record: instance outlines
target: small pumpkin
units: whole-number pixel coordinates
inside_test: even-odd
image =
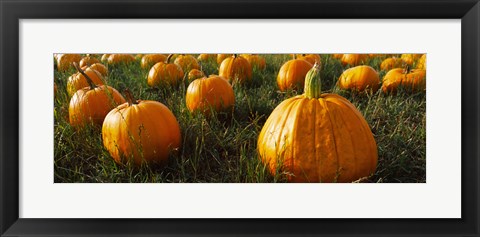
[[[240,56],[244,57],[250,64],[253,67],[251,68],[256,68],[260,70],[265,70],[266,68],[266,61],[264,57],[258,55],[250,54],[241,54]]]
[[[163,54],[146,54],[148,55],[144,55],[141,60],[141,66],[143,69],[147,69],[152,67],[155,64],[159,62],[165,62],[167,58],[168,57]]]
[[[152,87],[156,87],[162,84],[171,85],[176,85],[184,78],[184,73],[181,67],[173,63],[169,63],[172,56],[171,53],[167,58],[166,62],[161,62],[157,63],[151,68],[147,77],[147,84]]]
[[[90,56],[85,56],[87,57],[83,57],[80,61],[79,64],[80,68],[82,68],[86,66],[87,67],[96,63],[100,63],[100,59],[99,61],[97,58]]]
[[[367,62],[368,56],[367,54],[343,54],[341,61],[342,65],[345,66],[349,65],[351,66],[355,66],[359,65],[364,64]]]
[[[88,67],[89,68],[93,70],[96,70],[98,72],[103,76],[107,76],[108,74],[108,70],[106,66],[100,63],[95,63],[91,65],[87,67],[87,66],[80,67],[85,71]]]
[[[287,179],[292,182],[351,182],[372,174],[376,168],[378,157],[376,142],[368,124],[359,111],[346,99],[336,94],[321,94],[320,68],[314,66],[305,77],[305,93],[288,99],[279,104],[270,115],[264,125],[259,135],[257,145],[258,153],[261,160],[272,174],[282,172],[290,174]]]
[[[201,62],[216,62],[217,56],[216,54],[200,54],[197,58],[198,61]]]
[[[235,102],[235,98],[233,89],[229,82],[224,78],[220,76],[212,75],[209,78],[205,77],[195,80],[188,86],[186,94],[186,105],[190,112],[198,111],[202,113],[209,117],[211,108],[217,112],[226,111],[229,109],[233,108]]]
[[[196,58],[191,55],[187,55],[181,54],[183,55],[179,55],[175,60],[174,63],[181,67],[184,72],[188,72],[193,69],[200,69],[200,66]]]
[[[122,95],[118,91],[111,87],[106,85],[101,85],[99,86],[95,85],[91,78],[81,69],[77,68],[89,86],[78,90],[72,97],[69,104],[69,121],[72,126],[77,127],[82,127],[88,124],[93,123],[98,125],[102,125],[105,116],[114,108],[118,105],[126,102]]]
[[[387,59],[383,60],[380,66],[380,69],[386,71],[390,70],[394,68],[399,68],[403,66],[404,62],[401,58],[391,57],[389,58],[385,58]]]
[[[166,106],[159,102],[146,100],[135,100],[132,96],[130,92],[126,92],[127,102],[111,110],[107,115],[103,123],[102,132],[103,145],[117,163],[122,164],[130,163],[137,166],[143,163],[152,164],[154,163],[161,164],[167,163],[170,152],[180,149],[181,136],[180,127],[174,115]]]
[[[339,78],[338,84],[341,89],[349,90],[353,90],[358,92],[362,92],[366,90],[373,91],[371,92],[376,92],[380,86],[380,81],[379,74],[372,67],[364,65],[353,67],[344,71]]]
[[[396,93],[399,86],[400,86],[406,89],[406,91],[414,92],[425,91],[426,89],[426,70],[422,69],[414,69],[410,70],[408,66],[404,68],[396,68],[391,70],[385,75],[383,80],[382,89],[384,93]]]
[[[316,63],[320,65],[321,65],[321,59],[320,55],[316,54],[298,54],[297,53],[296,58],[305,60],[309,62],[313,65]]]
[[[197,79],[202,78],[205,76],[203,72],[201,70],[197,69],[192,69],[188,74],[188,81],[191,82]]]
[[[129,54],[112,54],[108,57],[108,61],[107,59],[108,64],[128,64],[135,61],[135,59],[133,55]]]
[[[79,90],[89,86],[88,82],[84,75],[80,73],[76,73],[69,77],[67,83],[67,92],[69,96],[72,96]],[[88,68],[83,72],[93,81],[91,82],[96,85],[102,85],[104,84],[104,80],[100,73],[98,71]]]
[[[217,64],[220,65],[223,61],[223,60],[232,56],[234,55],[232,54],[217,54]]]
[[[234,55],[223,60],[220,66],[219,71],[219,76],[223,77],[227,79],[232,83],[240,83],[240,84],[248,82],[252,80],[252,69],[250,63],[244,58],[235,54]]]
[[[415,62],[423,55],[421,54],[403,54],[402,53],[401,58],[407,65],[412,66],[414,63]]]
[[[111,54],[103,54],[100,60],[100,61],[104,63],[108,63],[108,59]]]
[[[417,69],[426,69],[426,54],[423,54],[418,60],[416,66]]]
[[[293,59],[288,61],[282,65],[277,76],[277,84],[280,90],[281,91],[285,91],[289,89],[294,89],[298,90],[303,88],[307,72],[311,69],[313,65],[307,61],[302,59]]]
[[[83,57],[79,54],[58,54],[57,57],[57,70],[62,72],[67,70],[73,67],[73,63],[79,63],[82,58]]]
[[[341,59],[343,56],[343,54],[332,54],[332,57],[336,59]]]

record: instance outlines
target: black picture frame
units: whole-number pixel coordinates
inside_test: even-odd
[[[81,236],[85,235],[112,236],[116,235],[131,236],[161,235],[165,236],[176,235],[191,236],[196,235],[275,236],[279,235],[346,236],[480,236],[479,219],[479,131],[479,43],[479,0],[305,0],[301,1],[283,0],[222,0],[175,0],[112,1],[70,0],[0,0],[1,27],[0,102],[0,157],[1,170],[0,193],[0,235],[5,236],[25,236],[29,235],[46,236]],[[368,18],[461,19],[461,71],[462,77],[461,94],[462,172],[461,177],[462,203],[461,207],[462,215],[461,219],[29,219],[19,218],[19,19],[49,19],[51,18],[67,18],[71,19],[90,18],[96,19],[117,18],[127,19],[134,18],[309,18]]]

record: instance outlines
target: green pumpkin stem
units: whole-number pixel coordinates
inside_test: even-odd
[[[80,73],[85,77],[87,82],[89,85],[91,90],[95,89],[97,87],[94,83],[92,79],[82,70],[76,62],[73,62],[73,64],[76,70]]]
[[[134,98],[130,90],[129,89],[125,89],[124,94],[125,92],[126,99],[128,103],[129,107],[130,106],[134,104],[138,104],[136,100]]]
[[[305,85],[304,89],[305,95],[308,98],[316,98],[316,99],[320,98],[321,94],[321,82],[320,73],[321,65],[316,63],[315,63],[313,67],[308,72],[306,75],[305,80]]]
[[[170,59],[172,58],[173,54],[169,54],[167,57],[166,62],[167,64],[170,63]]]

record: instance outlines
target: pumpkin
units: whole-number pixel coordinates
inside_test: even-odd
[[[108,74],[108,70],[106,66],[100,63],[95,63],[89,66],[84,66],[80,68],[85,71],[88,68],[95,70],[101,74],[103,76],[107,76]]]
[[[180,127],[174,115],[166,106],[159,102],[146,100],[135,100],[129,92],[127,92],[127,102],[115,108],[108,113],[103,123],[102,132],[103,145],[117,163],[121,164],[125,164],[129,163],[138,166],[144,163],[150,164],[155,163],[162,164],[167,162],[170,152],[180,148],[181,136]]]
[[[195,80],[188,86],[186,94],[186,105],[190,112],[198,111],[202,113],[207,116],[209,116],[212,109],[217,112],[226,111],[229,109],[233,108],[235,102],[235,98],[233,89],[229,82],[224,78],[220,76],[215,75],[211,75],[209,78],[205,77]]]
[[[382,89],[384,93],[396,93],[399,86],[404,88],[410,92],[417,92],[426,90],[426,70],[422,69],[414,69],[410,70],[406,67],[404,68],[396,68],[391,70],[385,75],[383,80]]]
[[[108,57],[108,61],[107,59],[108,64],[128,64],[135,61],[135,59],[133,55],[129,54],[112,54]]]
[[[197,61],[196,58],[191,55],[180,55],[175,59],[174,63],[181,67],[184,72],[188,72],[192,69],[200,69],[200,66]]]
[[[87,124],[93,123],[98,125],[102,124],[105,117],[110,111],[118,105],[126,102],[122,95],[118,91],[111,87],[104,85],[97,86],[87,74],[81,69],[77,68],[89,86],[78,90],[71,98],[69,106],[69,121],[72,126],[77,127],[82,127]]]
[[[65,71],[73,67],[73,63],[79,63],[82,58],[80,54],[61,54],[57,55],[57,70],[60,71]]]
[[[82,68],[86,66],[87,67],[91,65],[96,63],[100,63],[100,61],[96,58],[91,56],[87,56],[83,58],[82,58],[79,63],[80,68]]]
[[[288,61],[282,65],[277,76],[277,84],[280,90],[281,91],[285,91],[289,89],[293,89],[300,90],[304,85],[306,73],[311,69],[313,65],[307,61],[302,59],[293,59]]]
[[[238,83],[242,84],[252,80],[252,69],[250,63],[244,58],[235,54],[234,55],[223,60],[220,66],[219,71],[219,76],[223,77],[227,79],[232,83]]]
[[[320,65],[321,65],[321,59],[320,55],[316,54],[299,54],[295,55],[296,58],[305,60],[309,62],[313,65],[316,63]]]
[[[426,54],[423,54],[418,60],[416,66],[417,69],[426,69]]]
[[[412,66],[414,62],[418,60],[422,55],[423,54],[403,54],[402,53],[401,58],[407,65]]]
[[[362,92],[368,89],[369,91],[376,92],[380,86],[380,81],[379,74],[372,67],[364,65],[353,67],[344,71],[339,78],[338,84],[341,89],[352,90],[359,92]]]
[[[321,94],[321,87],[320,70],[316,65],[308,73],[305,78],[305,93],[288,99],[279,104],[270,115],[264,125],[258,138],[257,147],[259,157],[271,173],[275,175],[278,171],[289,174],[287,179],[292,182],[351,182],[370,175],[375,171],[378,158],[376,142],[368,124],[359,111],[346,99],[336,94]]]
[[[168,57],[163,54],[146,54],[148,55],[144,55],[141,60],[141,66],[143,69],[147,69],[152,67],[155,64],[159,62],[165,62],[167,58]]]
[[[133,57],[135,57],[135,60],[141,60],[143,58],[144,54],[137,54]]]
[[[336,59],[341,59],[343,56],[343,54],[332,54],[332,57]]]
[[[173,54],[170,54],[167,58],[166,62],[161,62],[157,63],[151,68],[147,77],[147,84],[152,87],[158,86],[162,84],[171,85],[176,85],[184,78],[184,73],[181,67],[175,64],[169,62]]]
[[[266,61],[264,57],[258,55],[248,54],[241,54],[240,56],[244,57],[250,64],[252,68],[256,68],[260,70],[265,70],[266,68]]]
[[[343,66],[349,65],[351,66],[355,66],[360,65],[366,63],[368,56],[367,54],[343,54],[342,59],[341,57],[341,62]]]
[[[101,62],[106,63],[108,63],[108,59],[111,54],[103,54],[101,58]]]
[[[201,78],[205,76],[204,74],[201,70],[197,69],[192,69],[188,74],[188,81],[191,82],[195,80],[196,79],[197,79]]]
[[[75,74],[74,74],[68,78],[67,87],[67,92],[69,96],[73,96],[77,90],[83,89],[84,87],[88,87],[89,85],[86,78],[85,77],[82,73],[77,73]],[[102,85],[104,84],[104,80],[100,73],[98,71],[88,68],[83,72],[93,81],[91,82],[96,85]]]
[[[223,61],[223,60],[232,56],[234,55],[232,54],[217,54],[217,64],[220,65]]]
[[[387,59],[383,60],[380,66],[380,69],[386,71],[390,70],[394,68],[398,68],[403,66],[404,62],[401,58],[391,57],[389,58],[385,58]]]
[[[217,58],[217,55],[215,54],[200,54],[197,58],[198,61],[201,62],[215,62]]]

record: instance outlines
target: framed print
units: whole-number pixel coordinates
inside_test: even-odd
[[[259,2],[239,1],[99,1],[2,1],[0,106],[1,162],[1,236],[48,235],[295,235],[336,236],[377,235],[395,236],[425,235],[478,236],[478,170],[478,125],[479,1],[313,1],[301,2],[272,0]]]

